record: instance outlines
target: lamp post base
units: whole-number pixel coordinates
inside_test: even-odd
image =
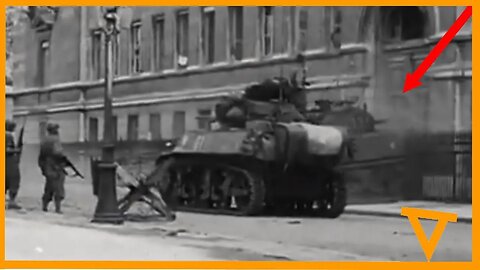
[[[111,215],[105,214],[97,214],[99,215],[95,215],[93,219],[91,221],[92,223],[105,224],[121,225],[124,223],[124,219],[122,215],[110,214]]]
[[[123,224],[124,220],[124,217],[118,208],[117,198],[116,193],[116,165],[112,163],[108,163],[103,161],[98,163],[97,168],[98,186],[98,201],[95,212],[92,222],[97,223]]]

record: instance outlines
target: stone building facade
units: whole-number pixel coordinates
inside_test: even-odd
[[[464,7],[356,7],[344,6],[340,7],[135,7],[123,8],[120,13],[120,32],[114,45],[114,109],[117,140],[132,142],[176,138],[186,131],[205,127],[205,123],[200,116],[211,115],[214,104],[221,96],[272,76],[288,75],[299,68],[296,57],[300,52],[306,56],[310,86],[308,90],[309,103],[319,98],[345,99],[354,98],[377,118],[388,120],[378,128],[393,130],[402,134],[453,134],[471,132],[471,21],[466,24],[422,80],[423,86],[406,94],[402,93],[405,74],[413,71],[462,12]],[[61,7],[55,16],[39,13],[37,23],[26,22],[18,26],[15,47],[18,58],[14,74],[15,90],[6,95],[15,101],[14,117],[29,116],[25,137],[26,143],[38,144],[47,120],[60,123],[63,140],[67,143],[101,142],[103,131],[103,103],[104,48],[101,28],[103,24],[101,7]]]

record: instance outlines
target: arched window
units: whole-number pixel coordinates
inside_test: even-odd
[[[423,38],[425,35],[425,27],[427,23],[426,15],[418,7],[406,6],[404,7],[382,7],[381,10],[383,26],[382,37],[383,41],[390,42],[396,42],[409,40]]]
[[[342,14],[340,9],[338,8],[333,8],[330,20],[330,28],[331,26],[330,33],[330,37],[332,44],[335,49],[340,49],[342,40],[341,39],[341,35],[342,28],[341,30],[342,20]]]

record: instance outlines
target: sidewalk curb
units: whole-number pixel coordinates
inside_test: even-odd
[[[395,213],[378,211],[368,210],[359,210],[351,209],[349,210],[345,210],[344,214],[360,215],[369,216],[393,217],[398,218],[406,218],[402,216],[401,217],[400,213]],[[464,217],[458,217],[457,222],[462,223],[472,224],[472,218]]]

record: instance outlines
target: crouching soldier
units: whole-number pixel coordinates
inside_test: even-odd
[[[21,207],[16,203],[16,199],[20,184],[19,155],[21,151],[16,145],[14,133],[16,125],[13,121],[7,120],[6,123],[6,175],[5,177],[6,183],[5,195],[8,193],[9,196],[8,209],[21,209]]]
[[[65,197],[64,184],[66,173],[64,169],[66,165],[62,147],[60,142],[58,129],[60,125],[52,123],[48,123],[46,128],[47,130],[47,135],[41,143],[40,152],[38,159],[38,164],[42,173],[46,180],[44,188],[44,193],[42,197],[42,207],[43,211],[47,212],[49,203],[53,200],[55,204],[55,212],[61,214],[62,212],[61,207],[61,203]]]

